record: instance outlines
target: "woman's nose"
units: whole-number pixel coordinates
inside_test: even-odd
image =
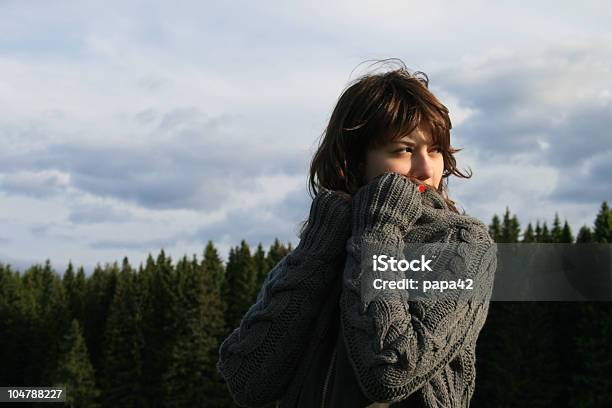
[[[433,170],[431,165],[427,156],[417,154],[413,156],[413,162],[411,166],[411,175],[416,178],[422,181],[425,181],[433,177]]]

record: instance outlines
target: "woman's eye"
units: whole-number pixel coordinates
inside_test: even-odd
[[[436,146],[437,147],[432,148],[431,152],[442,153],[442,149],[441,148]]]
[[[413,150],[412,147],[404,147],[395,151],[398,153],[402,153],[406,152],[407,153],[412,153]]]

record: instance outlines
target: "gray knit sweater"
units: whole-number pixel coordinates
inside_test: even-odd
[[[488,234],[486,226],[476,219],[450,211],[440,195],[430,189],[421,194],[414,183],[396,173],[384,173],[359,190],[350,204],[333,192],[322,190],[312,202],[308,223],[298,246],[271,270],[258,295],[256,303],[249,308],[241,323],[221,345],[217,367],[224,378],[236,403],[246,407],[262,407],[278,400],[280,407],[293,407],[305,374],[305,365],[312,356],[315,340],[325,331],[333,281],[342,273],[342,291],[340,297],[340,315],[348,357],[364,395],[373,401],[390,402],[402,401],[419,389],[423,405],[429,407],[468,407],[475,386],[475,349],[477,337],[486,319],[496,265],[495,245]],[[466,265],[468,274],[479,282],[479,289],[467,303],[448,300],[410,302],[404,293],[384,291],[378,297],[364,302],[360,292],[362,249],[376,247],[400,247],[404,244],[435,242],[457,243],[453,256]]]

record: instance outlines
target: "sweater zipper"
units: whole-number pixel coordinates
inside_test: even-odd
[[[323,394],[321,408],[325,408],[325,402],[326,394],[329,383],[329,382],[334,365],[335,358],[336,354],[336,349],[334,349],[330,363],[327,373],[323,389]]]

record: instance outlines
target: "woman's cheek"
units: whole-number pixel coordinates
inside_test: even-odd
[[[411,166],[410,167],[410,162],[405,160],[399,160],[394,162],[393,163],[392,161],[388,167],[389,169],[388,171],[401,174],[409,174]]]

